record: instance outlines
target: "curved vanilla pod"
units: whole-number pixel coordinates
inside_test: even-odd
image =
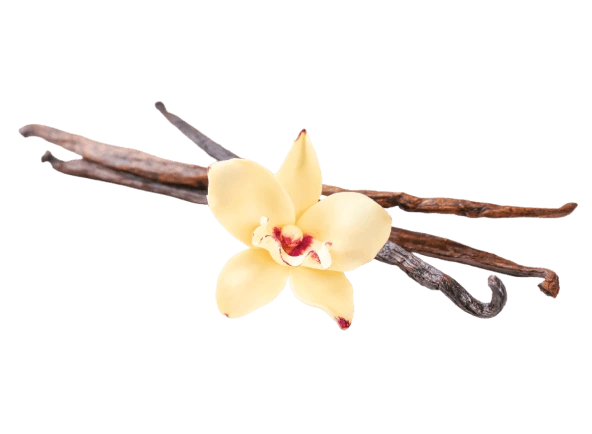
[[[382,262],[397,266],[416,282],[425,287],[443,292],[454,304],[464,311],[479,318],[491,318],[500,313],[507,301],[507,291],[501,280],[493,275],[489,277],[488,284],[492,292],[492,300],[488,303],[484,303],[476,299],[463,288],[457,281],[404,249],[391,241],[388,241],[375,258]]]
[[[556,298],[559,292],[559,279],[556,273],[548,269],[523,266],[488,252],[475,249],[449,239],[423,233],[415,232],[392,226],[390,240],[410,252],[440,259],[472,266],[517,277],[537,277],[545,279],[538,285],[543,294]]]

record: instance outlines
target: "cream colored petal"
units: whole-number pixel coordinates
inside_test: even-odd
[[[319,201],[322,190],[321,172],[316,153],[313,147],[306,130],[302,130],[288,154],[284,162],[275,176],[288,193],[294,205],[297,219],[307,209]]]
[[[243,316],[267,304],[277,297],[284,287],[289,276],[289,268],[277,264],[270,256],[267,250],[251,248],[237,254],[228,261],[220,273],[217,284],[217,290],[216,295],[218,307],[221,313],[231,318]]]
[[[264,216],[268,217],[272,225],[281,226],[294,223],[295,219],[294,207],[288,194],[269,170],[254,162],[242,159],[233,159],[214,163],[208,170],[209,185],[208,190],[208,204],[216,219],[233,235],[250,247],[253,231],[259,226],[260,217]]]
[[[329,196],[307,210],[297,222],[297,226],[305,233],[311,234],[316,238],[331,243],[329,250],[332,260],[332,265],[328,269],[338,271],[346,271],[354,269],[372,260],[388,239],[391,227],[391,217],[382,207],[368,197],[358,193],[344,192]]]
[[[290,279],[290,285],[296,297],[303,302],[309,305],[323,309],[326,312],[336,321],[340,328],[347,329],[351,324],[354,309],[353,300],[353,289],[351,284],[342,272],[326,271],[303,267],[291,268]]]

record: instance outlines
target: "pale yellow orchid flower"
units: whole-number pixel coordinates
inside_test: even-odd
[[[321,173],[316,153],[305,130],[302,130],[276,175],[255,162],[242,159],[233,159],[214,163],[209,169],[208,204],[215,217],[230,233],[249,247],[230,259],[220,273],[217,284],[217,303],[221,312],[231,318],[243,316],[270,302],[278,296],[288,280],[296,297],[305,303],[322,309],[332,317],[342,329],[348,329],[353,318],[353,287],[343,273],[371,261],[389,238],[392,218],[380,205],[362,194],[349,192],[337,193],[319,201],[322,189]]]

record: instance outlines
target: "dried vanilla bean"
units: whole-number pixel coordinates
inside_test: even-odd
[[[171,123],[209,155],[213,158],[219,161],[235,158],[240,158],[235,154],[226,149],[210,139],[195,128],[177,116],[167,111],[166,108],[162,102],[156,102],[155,106],[165,117]]]
[[[411,252],[448,261],[460,263],[517,277],[537,277],[546,279],[538,285],[541,291],[548,296],[557,297],[560,288],[557,273],[547,269],[523,266],[488,252],[482,251],[442,237],[392,227],[389,240]]]
[[[333,186],[323,185],[323,195],[329,195],[340,192],[354,191],[368,196],[385,208],[396,207],[408,212],[451,214],[472,218],[510,218],[523,217],[556,218],[564,217],[572,213],[577,208],[577,203],[568,203],[559,208],[534,208],[507,206],[447,198],[419,198],[405,193],[395,192],[385,192],[366,190],[349,190]]]
[[[207,204],[207,191],[193,188],[181,185],[175,185],[165,184],[129,173],[106,167],[94,162],[83,159],[64,161],[57,159],[48,151],[42,156],[42,162],[49,162],[55,170],[69,175],[102,181],[125,186],[146,191],[170,196],[194,203],[203,204]]]
[[[204,167],[167,160],[139,151],[105,144],[49,127],[40,125],[28,125],[19,130],[24,137],[35,136],[61,146],[82,156],[87,159],[111,168],[124,171],[165,183],[186,185],[207,189],[207,175]],[[406,211],[428,213],[453,214],[470,217],[487,217],[492,218],[515,217],[529,217],[556,218],[568,215],[578,206],[574,203],[569,203],[557,209],[513,207],[444,198],[422,199],[403,193],[382,192],[367,190],[349,190],[323,184],[323,195],[329,195],[339,192],[352,191],[367,195],[385,208],[397,206]],[[199,144],[207,143],[207,151],[212,157],[235,158],[234,154],[202,135]],[[169,113],[162,109],[170,116],[176,116]]]
[[[25,137],[35,136],[60,146],[77,154],[86,159],[104,166],[138,175],[149,179],[166,183],[187,185],[200,188],[207,188],[207,170],[203,167],[176,162],[164,159],[133,149],[114,146],[98,142],[53,128],[41,125],[32,124],[22,127],[19,131]]]
[[[507,292],[501,280],[495,276],[490,276],[487,281],[492,293],[491,303],[483,303],[473,297],[457,282],[449,276],[433,267],[398,245],[389,240],[379,252],[376,259],[387,264],[396,265],[412,279],[421,285],[430,289],[441,291],[460,308],[466,312],[480,318],[490,318],[496,316],[505,306],[507,299]]]

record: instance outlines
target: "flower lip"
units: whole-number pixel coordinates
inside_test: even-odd
[[[328,248],[333,243],[320,241],[310,234],[302,233],[301,229],[294,225],[286,225],[282,227],[270,224],[269,219],[263,215],[260,220],[260,225],[253,233],[252,242],[253,246],[263,248],[269,251],[272,258],[279,264],[293,267],[303,265],[314,268],[326,269],[330,266],[332,261]]]

